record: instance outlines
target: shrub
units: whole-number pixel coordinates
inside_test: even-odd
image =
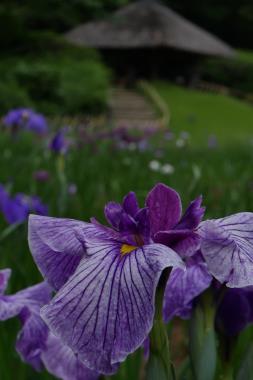
[[[244,93],[248,93],[253,92],[253,63],[249,62],[244,62],[238,58],[232,60],[224,59],[209,59],[204,62],[201,69],[201,75],[202,79],[216,83],[218,83]]]
[[[33,106],[32,102],[27,92],[24,88],[22,88],[16,83],[12,81],[8,81],[10,82],[0,82],[0,115],[2,115],[8,111],[13,108],[24,107],[29,107]]]
[[[106,107],[107,93],[109,82],[109,71],[99,62],[92,60],[77,61],[71,60],[65,60],[60,69],[61,73],[60,94],[62,98],[62,102],[65,112],[69,114],[92,113],[99,113],[105,110]]]

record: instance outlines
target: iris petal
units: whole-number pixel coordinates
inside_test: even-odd
[[[88,255],[82,259],[75,273],[58,293],[49,305],[45,306],[42,310],[42,316],[54,334],[60,337],[78,356],[81,361],[89,368],[109,375],[118,369],[118,363],[123,361],[129,353],[133,352],[141,345],[151,329],[154,315],[154,300],[156,287],[162,270],[166,267],[175,265],[182,266],[182,262],[178,255],[170,249],[159,244],[153,244],[139,248],[129,254],[122,257],[120,253],[121,244],[109,240],[86,239],[85,243]]]
[[[199,295],[210,286],[213,277],[208,273],[206,265],[200,255],[196,254],[192,259],[189,259],[185,270],[178,268],[173,269],[167,282],[164,296],[163,311],[163,319],[167,322],[175,316],[178,316],[184,319],[189,318],[191,313],[193,299]]]
[[[69,219],[63,219],[31,215],[29,218],[29,245],[34,259],[42,274],[48,281],[53,288],[57,290],[63,285],[74,272],[85,252],[85,248],[77,237],[86,227],[89,224],[82,222]]]
[[[242,287],[250,285],[253,285],[253,213],[244,212],[246,213],[240,213],[224,218],[213,220],[209,220],[201,223],[199,230],[201,237],[201,250],[206,261],[209,269],[213,276],[222,283],[226,283],[228,287]]]
[[[46,350],[44,350],[41,356],[44,365],[49,373],[63,380],[97,380],[99,376],[96,372],[90,370],[84,366],[70,348],[62,344],[59,338],[55,337],[53,334],[49,333]]]
[[[164,231],[172,229],[179,221],[182,209],[180,197],[176,191],[168,187],[163,184],[157,184],[149,193],[146,200],[146,204],[149,209],[151,231],[152,235],[160,231]]]

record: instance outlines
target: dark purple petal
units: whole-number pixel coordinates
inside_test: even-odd
[[[42,370],[43,366],[41,359],[41,354],[46,348],[46,342],[48,335],[48,328],[44,322],[41,318],[39,314],[39,310],[35,311],[26,307],[24,307],[19,315],[19,317],[23,326],[17,337],[16,348],[17,351],[20,355],[23,361],[29,364],[36,370]]]
[[[42,309],[42,316],[54,334],[60,337],[78,356],[81,361],[89,368],[105,374],[111,374],[117,370],[119,361],[121,362],[141,345],[151,329],[153,324],[155,291],[161,273],[164,268],[170,266],[183,266],[182,262],[178,255],[170,249],[159,244],[153,244],[134,250],[130,253],[121,255],[120,251],[123,246],[109,239],[105,240],[94,238],[94,233],[86,240],[87,256],[82,259],[76,271],[54,298],[51,303]]]
[[[170,247],[178,253],[182,258],[191,256],[196,253],[200,246],[200,238],[197,233],[190,230],[171,230],[169,231],[161,231],[154,235],[154,240],[156,243],[160,243]]]
[[[11,275],[11,269],[2,269],[4,270],[0,270],[0,296],[4,293],[8,285],[8,282]]]
[[[245,212],[236,214],[225,218],[213,220],[209,220],[201,223],[199,230],[201,238],[201,250],[206,261],[210,272],[216,279],[222,283],[226,283],[228,287],[244,287],[249,285],[253,285],[253,213],[249,213]]]
[[[178,268],[173,268],[167,283],[164,295],[163,310],[163,319],[167,322],[176,316],[186,319],[190,317],[192,308],[192,301],[205,290],[210,286],[213,277],[208,273],[206,265],[200,255],[198,253],[193,259],[189,259],[185,270]]]
[[[119,229],[119,225],[121,220],[121,215],[122,217],[123,210],[122,206],[118,203],[114,202],[110,202],[108,203],[107,203],[104,210],[105,216],[109,224],[111,224],[111,226],[118,230]]]
[[[134,192],[130,192],[124,197],[123,202],[123,208],[126,213],[133,217],[135,216],[139,209],[138,202],[136,196]]]
[[[216,318],[216,323],[218,328],[224,333],[228,336],[234,336],[238,334],[242,330],[251,322],[251,306],[249,300],[247,296],[247,292],[243,289],[228,289],[223,297],[221,302],[218,307]]]
[[[150,237],[150,227],[149,214],[149,210],[146,206],[146,208],[143,208],[138,211],[135,217],[137,224],[138,233],[143,236],[145,243],[149,243]]]
[[[123,212],[121,216],[121,219],[119,225],[119,230],[122,232],[136,233],[135,232],[137,228],[137,224],[133,218],[129,215],[124,212]]]
[[[164,231],[172,229],[179,221],[181,214],[181,201],[179,196],[177,192],[163,184],[157,184],[149,193],[146,200],[146,204],[149,209],[151,231],[152,235],[160,231]]]
[[[52,333],[49,333],[46,350],[43,351],[41,356],[44,365],[48,372],[60,379],[65,380],[98,380],[99,374],[95,372],[90,370],[80,361],[70,348],[64,345],[59,338],[55,337]]]
[[[68,279],[73,274],[85,252],[85,248],[83,242],[79,240],[78,234],[81,234],[88,224],[86,223],[68,219],[62,219],[47,217],[32,215],[29,216],[29,234],[28,238],[29,242],[29,246],[35,261],[42,274],[48,281],[54,289],[58,290]]]
[[[201,207],[202,200],[202,196],[199,196],[196,200],[192,201],[186,211],[182,217],[180,221],[175,227],[175,229],[192,229],[190,230],[197,228],[203,217],[205,211],[205,207]]]

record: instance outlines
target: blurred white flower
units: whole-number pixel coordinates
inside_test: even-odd
[[[184,140],[188,140],[190,136],[189,132],[185,131],[182,131],[180,134],[180,138]]]
[[[137,148],[137,144],[133,142],[132,142],[128,144],[128,150],[131,151],[135,151]]]
[[[149,162],[149,168],[153,171],[159,171],[161,167],[161,166],[160,162],[156,160],[153,160]]]
[[[183,148],[186,144],[185,140],[181,138],[179,138],[178,140],[177,138],[176,145],[178,148]]]
[[[175,170],[174,166],[168,163],[166,164],[165,164],[160,168],[160,172],[163,174],[169,175],[174,173]]]
[[[200,179],[202,172],[201,174],[201,169],[197,164],[193,164],[192,167],[193,175],[193,179],[194,177],[195,181],[198,181]]]

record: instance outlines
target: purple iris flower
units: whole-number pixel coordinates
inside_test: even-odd
[[[48,207],[42,203],[39,197],[35,196],[30,197],[20,193],[17,194],[12,198],[2,185],[0,185],[0,208],[6,220],[9,224],[22,223],[28,218],[29,213],[33,212],[42,215],[48,215]]]
[[[9,112],[4,118],[4,124],[12,128],[19,127],[26,129],[31,130],[39,134],[44,134],[47,132],[48,128],[46,120],[43,115],[37,113],[30,109],[22,108],[18,108],[20,109],[16,109],[9,111]]]
[[[69,145],[68,141],[66,139],[65,134],[65,130],[63,129],[61,130],[55,134],[55,135],[52,139],[49,145],[49,148],[53,151],[57,153],[61,153],[64,154],[67,152]]]
[[[17,316],[21,322],[22,328],[18,335],[16,345],[16,349],[23,361],[31,365],[35,370],[39,371],[44,368],[53,375],[63,380],[97,380],[99,375],[93,371],[89,370],[80,362],[75,354],[47,329],[48,328],[40,316],[40,308],[45,304],[49,302],[51,298],[51,289],[46,282],[39,284],[23,290],[13,295],[4,295],[8,282],[11,271],[8,269],[0,271],[0,320],[3,321],[13,317]]]
[[[155,292],[161,273],[165,268],[173,266],[183,267],[183,262],[177,253],[170,248],[158,243],[154,243],[151,237],[148,208],[139,208],[135,194],[131,192],[124,199],[122,205],[111,201],[105,208],[105,215],[112,228],[101,225],[94,219],[89,223],[67,219],[60,219],[37,216],[30,216],[29,223],[29,245],[34,258],[41,272],[57,292],[51,302],[42,309],[41,314],[51,331],[76,353],[81,361],[89,368],[105,374],[110,374],[116,371],[120,362],[124,361],[127,356],[141,346],[152,328],[155,306]]]
[[[235,336],[241,332],[247,325],[253,322],[253,287],[239,288],[231,288],[226,291],[221,301],[218,306],[216,317],[216,325],[219,331],[220,331],[227,336]]]
[[[253,285],[253,213],[247,212],[242,212],[224,218],[213,220],[208,220],[201,223],[198,231],[201,237],[201,251],[208,266],[210,273],[221,283],[225,283],[229,287],[237,287],[239,288]]]

